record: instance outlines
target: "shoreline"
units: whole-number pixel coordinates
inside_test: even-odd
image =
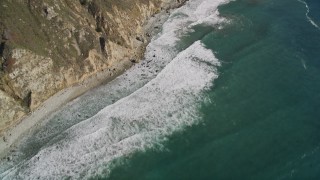
[[[58,92],[45,101],[40,107],[38,107],[35,111],[31,112],[24,117],[15,125],[11,127],[2,134],[0,136],[0,159],[6,156],[8,152],[15,149],[15,145],[19,142],[19,138],[33,129],[31,128],[35,128],[47,117],[49,117],[68,103],[80,96],[100,85],[108,83],[124,73],[127,69],[131,68],[135,63],[130,61],[130,59],[125,59],[117,63],[116,63],[109,68],[99,72],[96,74],[72,86],[62,90]],[[184,5],[188,1],[183,1],[178,4],[175,2],[171,2],[167,4],[167,8],[164,8],[158,13],[149,17],[145,22],[143,32],[149,35],[146,42],[143,46],[141,53],[141,59],[138,61],[144,61],[144,54],[147,46],[150,42],[153,37],[160,32],[159,26],[160,28],[169,16],[171,10],[178,8]],[[115,73],[110,76],[108,69],[116,69]]]

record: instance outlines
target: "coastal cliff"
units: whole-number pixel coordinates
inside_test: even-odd
[[[17,124],[26,116],[40,106],[47,99],[62,89],[81,83],[101,72],[111,77],[124,70],[117,64],[131,64],[140,60],[146,46],[150,39],[150,34],[143,27],[150,17],[159,12],[182,4],[185,0],[83,0],[44,0],[40,1],[34,0],[1,0],[0,5],[0,135],[7,129]]]

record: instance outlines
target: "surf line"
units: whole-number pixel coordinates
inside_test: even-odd
[[[320,28],[312,19],[309,15],[310,9],[308,5],[305,1],[301,0],[297,0],[300,2],[304,4],[307,10],[306,15],[307,18],[310,23],[319,30],[320,30]]]

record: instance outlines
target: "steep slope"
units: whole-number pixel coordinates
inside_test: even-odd
[[[47,99],[58,91],[84,81],[102,71],[112,76],[123,69],[116,65],[121,63],[129,65],[139,60],[150,37],[143,27],[149,18],[160,11],[182,4],[185,0],[79,0],[44,0],[40,1],[34,0],[1,0],[0,5],[0,105],[0,134],[17,123],[26,115],[38,107]]]

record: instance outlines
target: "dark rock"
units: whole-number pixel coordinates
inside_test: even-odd
[[[32,102],[32,91],[29,91],[26,96],[23,100],[24,103],[26,107],[30,107]]]
[[[130,59],[130,60],[132,63],[136,63],[138,62],[134,59]]]
[[[140,37],[136,37],[136,41],[137,40],[141,42],[144,42],[144,39]]]
[[[4,56],[3,55],[3,54],[5,47],[5,42],[2,42],[0,45],[0,57]]]
[[[106,41],[104,37],[100,37],[99,39],[100,47],[102,52],[105,52],[105,49]]]
[[[87,5],[87,0],[79,0],[81,5]]]
[[[44,6],[43,11],[46,17],[47,15],[48,17],[49,11],[48,13],[48,9],[49,8],[45,7]]]
[[[96,18],[96,31],[99,32],[103,32],[103,29],[106,25],[105,19],[103,15],[98,15]]]
[[[88,12],[95,18],[98,14],[100,12],[100,8],[99,7],[96,3],[95,1],[91,1],[88,6]]]

